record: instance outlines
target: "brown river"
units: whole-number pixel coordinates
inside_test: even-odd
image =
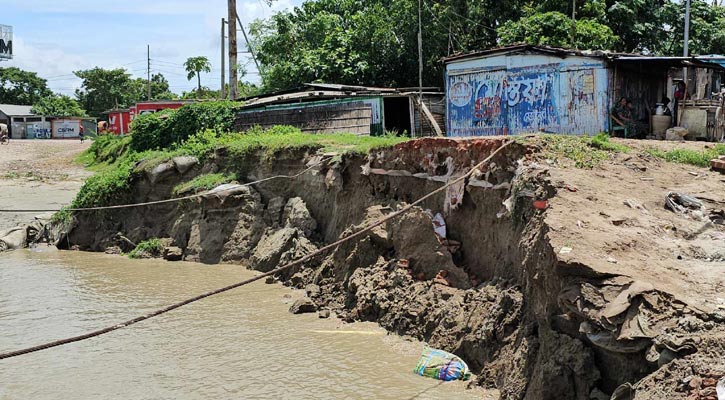
[[[288,309],[293,300],[303,295],[277,284],[255,283],[189,305],[135,325],[92,339],[0,361],[0,399],[102,399],[119,398],[142,399],[399,399],[495,398],[493,394],[478,390],[467,390],[464,382],[440,382],[411,373],[424,344],[404,340],[370,323],[344,324],[335,318],[319,319],[316,314],[291,315]],[[209,265],[148,260],[131,260],[121,256],[76,252],[62,252],[44,247],[0,254],[0,353],[80,334],[120,322],[195,295],[251,277],[255,273],[233,265]]]

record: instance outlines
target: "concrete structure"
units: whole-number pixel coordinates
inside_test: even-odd
[[[516,45],[445,58],[447,129],[449,136],[510,135],[533,132],[542,132],[572,134],[593,134],[610,131],[610,114],[613,104],[621,97],[628,97],[634,104],[633,116],[648,126],[656,105],[665,96],[673,99],[673,78],[675,71],[685,66],[708,69],[721,73],[724,69],[721,65],[692,57],[646,57],[639,55],[585,51],[526,45]]]
[[[257,126],[265,128],[277,125],[290,125],[295,126],[306,132],[321,133],[351,133],[361,135],[379,135],[385,132],[405,132],[415,137],[436,135],[439,129],[444,134],[445,111],[443,94],[436,88],[424,88],[422,107],[418,100],[418,88],[379,88],[332,84],[317,84],[306,84],[306,90],[285,91],[258,97],[243,99],[244,104],[235,121],[235,129],[241,131]]]
[[[73,117],[58,117],[52,116],[36,115],[31,112],[32,106],[0,104],[0,123],[7,123],[11,139],[36,139],[65,138],[79,138],[79,127],[82,123],[87,133],[95,132],[95,119],[91,118]]]

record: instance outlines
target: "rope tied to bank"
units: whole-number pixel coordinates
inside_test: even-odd
[[[432,191],[413,202],[364,227],[357,231],[350,234],[303,257],[279,267],[251,278],[199,295],[127,321],[81,335],[67,338],[15,351],[0,354],[0,360],[10,358],[83,340],[102,335],[137,323],[168,312],[197,301],[212,296],[234,289],[276,274],[309,261],[320,255],[364,234],[381,225],[404,214],[421,203],[439,193],[444,191],[449,187],[465,180],[487,163],[497,154],[512,142],[507,141],[463,175],[455,179],[449,181],[441,187]]]
[[[179,202],[211,195],[218,193],[212,190],[185,196],[161,200],[138,203],[127,204],[107,206],[103,206],[79,208],[65,208],[64,211],[75,212],[130,208],[154,205]],[[331,157],[327,156],[321,160],[313,164],[306,169],[294,175],[277,175],[237,185],[237,187],[245,187],[277,179],[295,179],[308,172],[328,160]],[[41,209],[0,209],[0,213],[15,213],[46,212],[57,212],[62,210],[55,209],[53,210]],[[224,194],[223,190],[217,194]]]

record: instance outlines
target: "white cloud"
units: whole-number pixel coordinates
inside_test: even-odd
[[[16,24],[14,46],[15,59],[1,66],[14,66],[35,72],[47,79],[52,90],[70,95],[82,82],[73,76],[72,71],[98,66],[104,68],[125,67],[135,76],[145,78],[146,43],[151,46],[152,72],[161,72],[169,81],[174,92],[188,91],[195,88],[196,80],[188,81],[182,65],[188,56],[206,55],[212,63],[213,73],[202,75],[202,84],[212,88],[218,88],[220,71],[220,23],[222,17],[227,18],[226,1],[170,0],[127,0],[123,1],[71,0],[3,0],[4,8],[9,8],[15,16],[5,23]],[[247,25],[255,19],[270,17],[273,12],[299,5],[302,0],[276,0],[270,8],[263,0],[237,0],[237,6],[240,18]],[[252,62],[240,54],[240,63],[249,62],[247,80],[260,81]],[[38,17],[52,22],[35,26]],[[240,33],[238,40],[240,51],[245,47]],[[148,25],[149,18],[155,22]]]
[[[54,91],[65,94],[72,94],[75,88],[80,85],[81,80],[73,75],[73,71],[87,68],[91,66],[85,58],[77,54],[69,54],[49,43],[36,43],[28,42],[16,35],[13,41],[13,48],[14,58],[2,66],[14,66],[24,70],[35,72],[40,76],[49,80],[48,85]]]

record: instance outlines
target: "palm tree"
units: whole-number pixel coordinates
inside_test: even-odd
[[[204,72],[208,73],[211,72],[211,65],[207,57],[203,56],[189,57],[184,64],[184,66],[187,72],[187,79],[190,80],[196,75],[198,82],[198,96],[201,97],[201,92],[202,90],[200,80],[200,72]]]

